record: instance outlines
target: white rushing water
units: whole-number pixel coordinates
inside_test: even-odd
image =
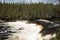
[[[14,40],[45,40],[43,39],[49,40],[53,37],[56,37],[55,33],[54,35],[50,35],[50,34],[43,37],[42,36],[39,32],[44,28],[42,25],[38,25],[34,23],[28,23],[28,21],[17,21],[15,22],[7,22],[8,25],[11,26],[13,30],[12,31],[14,30],[18,33],[11,34],[13,35],[12,38]],[[10,38],[10,40],[11,40],[11,39]]]
[[[42,36],[42,34],[41,33],[39,33],[43,29],[45,28],[42,25],[39,25],[35,23],[30,23],[28,21],[24,20],[24,21],[16,21],[16,22],[6,22],[5,25],[10,26],[11,28],[10,28],[11,29],[10,31],[12,31],[12,32],[16,32],[16,33],[12,33],[12,35],[11,36],[8,36],[9,38],[7,40],[44,40],[45,39],[45,40],[50,40],[51,38],[56,37],[56,34],[51,35],[50,34],[45,36]],[[7,30],[3,32],[0,33],[4,33],[4,32],[7,32]],[[42,20],[43,21],[43,20]],[[48,22],[49,22],[49,21]],[[8,30],[9,31],[9,30]]]
[[[14,34],[13,35],[16,35],[14,37],[16,37],[17,36],[19,38],[19,40],[37,40],[37,37],[38,35],[37,35],[40,32],[41,29],[39,28],[39,26],[37,26],[37,25],[32,23],[31,24],[28,24],[27,21],[8,22],[8,25],[13,27],[13,28],[11,28],[17,30],[17,33]],[[19,30],[20,28],[23,28],[23,29]],[[37,26],[37,27],[36,26]]]

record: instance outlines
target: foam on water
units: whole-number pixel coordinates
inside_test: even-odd
[[[14,29],[17,33],[12,34],[13,35],[12,38],[14,38],[16,40],[16,38],[18,38],[17,40],[43,40],[43,39],[50,40],[50,37],[54,37],[52,35],[46,35],[46,36],[42,37],[42,35],[38,33],[42,30],[41,28],[42,26],[41,25],[37,25],[35,23],[27,23],[28,21],[16,21],[16,22],[7,22],[7,24],[12,27],[12,29]],[[24,28],[20,30],[20,28]],[[13,31],[13,30],[12,31]]]

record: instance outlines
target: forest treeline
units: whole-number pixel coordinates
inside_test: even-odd
[[[14,4],[2,3],[4,4],[0,3],[0,19],[15,19],[20,17],[21,18],[51,18],[53,16],[59,16],[60,14],[60,5],[56,4],[58,5],[48,4],[49,3],[45,4],[43,3],[35,4],[37,3],[33,4],[16,4],[12,3]]]

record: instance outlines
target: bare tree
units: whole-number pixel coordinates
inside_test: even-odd
[[[2,2],[5,3],[5,0]]]
[[[59,0],[59,4],[60,4],[60,0]]]
[[[32,3],[32,0],[30,0],[30,3]]]
[[[25,2],[25,0],[23,0],[23,5]]]

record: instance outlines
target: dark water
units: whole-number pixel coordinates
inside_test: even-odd
[[[0,20],[0,40],[5,40],[9,38],[9,35],[10,37],[12,33],[16,33],[11,31],[11,27],[6,24],[5,23],[5,22]]]
[[[59,28],[56,29],[58,30],[56,34],[57,34],[57,37],[55,38],[50,39],[53,40],[60,40],[60,27],[59,25]],[[60,25],[60,20],[60,18],[54,18],[53,21],[54,22]]]

